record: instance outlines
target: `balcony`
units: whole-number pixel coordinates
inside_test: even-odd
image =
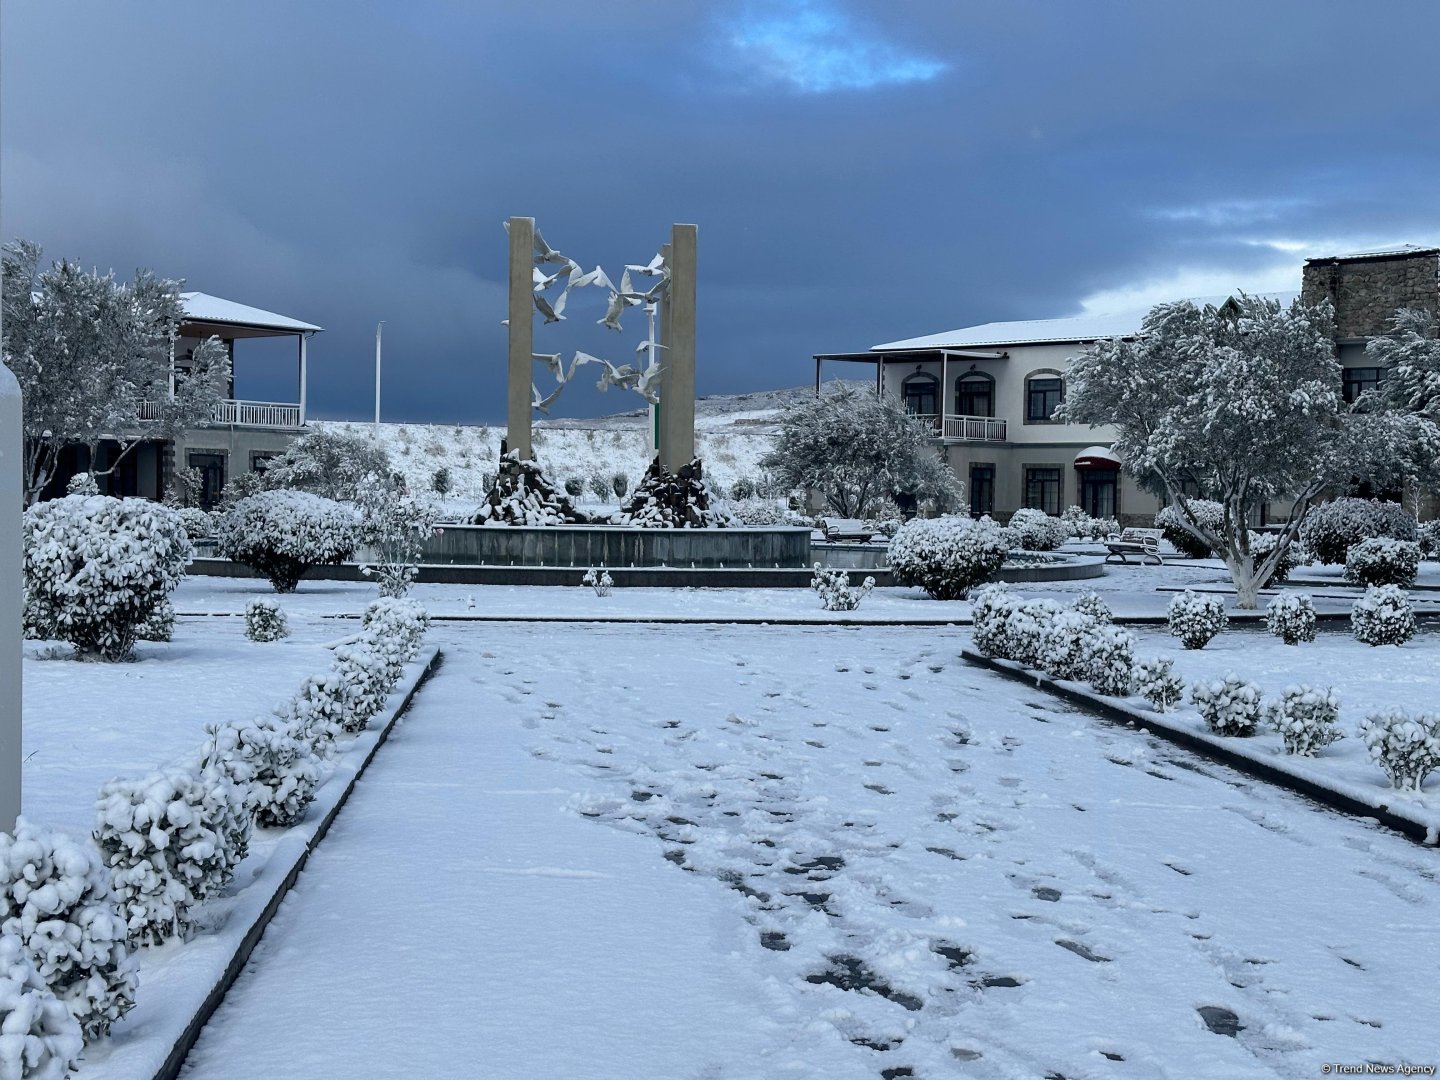
[[[299,429],[303,426],[300,404],[248,401],[229,399],[218,402],[212,423],[223,426]],[[141,402],[138,415],[142,421],[156,419],[158,409],[154,402]]]
[[[930,423],[939,438],[946,443],[975,442],[1005,442],[1007,437],[1007,421],[1002,418],[953,414],[947,414],[942,417],[937,414],[916,414],[922,419]]]

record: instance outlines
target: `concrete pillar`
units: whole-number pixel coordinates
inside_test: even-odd
[[[513,216],[508,222],[509,244],[508,362],[507,395],[507,442],[510,450],[518,450],[521,459],[532,459],[531,428],[532,421],[533,317],[534,218]]]
[[[22,526],[23,497],[22,400],[18,382],[9,369],[0,362],[0,830],[10,831],[21,810],[22,716],[21,676],[23,591]]]
[[[694,426],[696,342],[696,274],[698,227],[692,224],[674,224],[672,228],[670,260],[671,274],[669,292],[666,360],[669,364],[662,401],[661,424],[661,465],[672,472],[689,463],[695,456]]]
[[[656,413],[653,438],[656,455],[666,460],[663,449],[665,436],[663,427],[664,403],[668,392],[671,367],[668,348],[661,350],[659,356],[662,367],[659,379],[659,393],[661,404],[654,406]],[[657,343],[667,347],[671,339],[670,318],[671,307],[667,294],[662,293],[658,306],[657,333]],[[666,243],[661,246],[660,252],[667,274],[672,268],[672,244]]]

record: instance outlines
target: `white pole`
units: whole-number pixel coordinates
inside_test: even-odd
[[[22,665],[23,559],[22,555],[23,469],[22,399],[18,382],[6,365],[0,350],[0,830],[12,831],[22,808]],[[3,310],[0,310],[0,340],[3,340]]]
[[[375,403],[373,437],[378,443],[380,432],[381,386],[381,362],[382,330],[385,320],[381,320],[377,325],[375,343]]]
[[[646,304],[645,308],[648,319],[648,365],[652,367],[655,363],[657,302],[651,301]],[[659,451],[659,430],[656,421],[656,403],[650,401],[648,412],[651,432],[652,450]]]
[[[307,350],[307,335],[303,331],[299,336],[299,421],[301,426],[305,426],[307,415],[308,393]]]

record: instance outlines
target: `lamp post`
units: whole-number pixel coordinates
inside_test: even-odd
[[[375,396],[373,438],[378,444],[380,432],[381,386],[381,365],[382,331],[384,320],[377,323],[375,341]]]

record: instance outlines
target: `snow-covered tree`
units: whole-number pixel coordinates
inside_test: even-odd
[[[315,428],[300,436],[284,453],[268,462],[261,483],[265,489],[292,488],[310,492],[331,500],[356,502],[369,477],[378,476],[391,483],[396,474],[385,448],[369,437],[333,428]]]
[[[139,269],[128,284],[62,260],[42,272],[40,247],[24,240],[5,247],[3,259],[3,357],[19,381],[24,397],[24,480],[26,505],[32,504],[54,475],[61,450],[76,443],[88,446],[94,463],[102,440],[119,442],[122,452],[109,463],[110,470],[140,441],[173,438],[183,429],[212,419],[216,403],[227,395],[230,375],[228,351],[213,337],[196,349],[183,376],[172,383],[171,356],[177,329],[184,316],[178,283]]]
[[[71,495],[32,506],[24,514],[24,567],[28,614],[38,632],[70,641],[81,656],[113,661],[128,659],[140,629],[163,604],[184,575],[192,549],[177,511],[148,500]]]
[[[357,539],[356,510],[337,502],[302,490],[271,490],[243,499],[223,516],[216,531],[221,553],[228,558],[246,565],[267,578],[277,592],[293,592],[303,574],[313,566],[343,561],[353,553]]]
[[[1251,609],[1314,502],[1328,489],[1418,468],[1419,461],[1440,457],[1440,428],[1419,416],[1383,412],[1351,413],[1341,400],[1341,370],[1333,349],[1330,306],[1281,305],[1272,300],[1241,294],[1216,307],[1183,302],[1160,305],[1150,311],[1137,338],[1100,340],[1072,361],[1067,374],[1069,391],[1056,419],[1115,428],[1114,450],[1141,481],[1163,492],[1193,533],[1223,557],[1235,583],[1238,606]],[[1249,522],[1262,505],[1276,499],[1294,500],[1291,512],[1269,554],[1257,560],[1250,546]],[[1223,504],[1220,527],[1208,527],[1190,511],[1187,492],[1197,487]]]
[[[842,384],[828,388],[816,398],[786,409],[774,449],[762,462],[786,487],[818,491],[830,513],[845,517],[864,517],[878,499],[899,497],[933,503],[942,511],[960,503],[963,488],[938,451],[933,428],[909,413],[899,401]]]
[[[1387,334],[1372,339],[1367,343],[1365,353],[1367,365],[1386,369],[1384,378],[1357,403],[1363,408],[1379,407],[1422,415],[1432,420],[1440,421],[1440,334],[1435,313],[1422,309],[1403,308],[1396,311]]]
[[[356,493],[355,503],[360,512],[360,540],[376,557],[376,562],[361,567],[361,573],[376,580],[382,597],[403,597],[416,576],[425,540],[434,534],[438,510],[429,498],[416,494],[376,473],[363,479]]]

